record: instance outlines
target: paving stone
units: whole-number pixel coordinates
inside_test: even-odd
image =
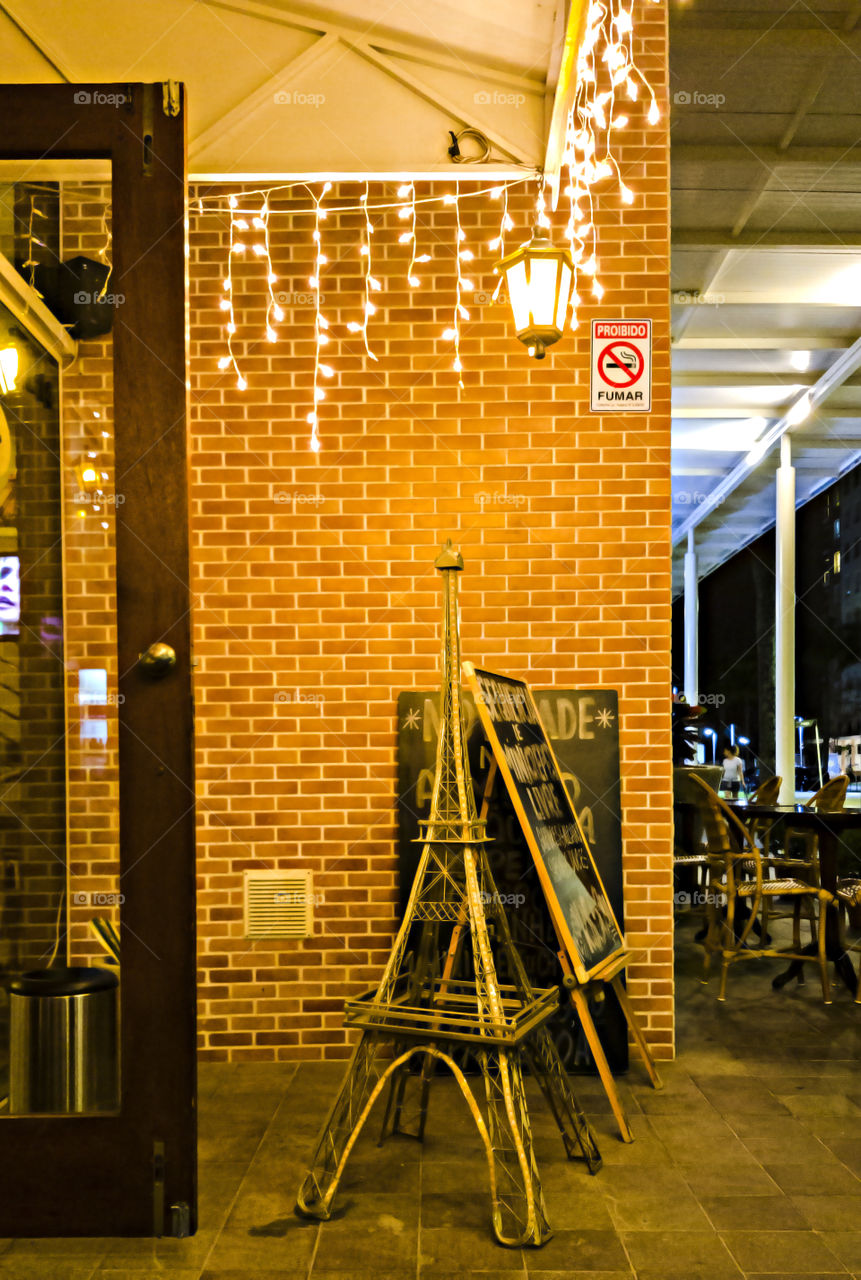
[[[682,1276],[689,1280],[697,1274],[712,1280],[737,1279],[740,1275],[740,1269],[715,1231],[679,1231],[652,1230],[648,1231],[624,1231],[619,1234],[639,1277],[649,1272],[657,1276],[662,1274]]]
[[[741,1280],[741,1273],[733,1262],[728,1269],[724,1264],[714,1263],[706,1264],[684,1264],[680,1267],[658,1268],[641,1268],[636,1271],[637,1280]],[[770,1280],[778,1280],[775,1276]]]
[[[615,1227],[621,1231],[650,1230],[685,1230],[689,1231],[708,1230],[711,1225],[695,1197],[688,1191],[671,1196],[643,1194],[615,1199],[608,1197],[608,1204]]]
[[[446,1191],[422,1193],[421,1200],[421,1217],[422,1229],[464,1226],[483,1228],[490,1220],[492,1212],[492,1204],[489,1189],[485,1191],[475,1191],[461,1190],[452,1187]]]
[[[730,1195],[703,1197],[701,1203],[714,1228],[719,1231],[752,1229],[775,1230],[804,1230],[809,1224],[793,1201],[784,1196],[752,1196]]]
[[[528,1274],[540,1276],[541,1280],[634,1280],[635,1274],[632,1270],[616,1270],[612,1271],[598,1270],[582,1270],[578,1269],[570,1270],[566,1269],[555,1271],[537,1271],[529,1270]],[[484,1280],[483,1273],[474,1273],[480,1280]],[[531,1259],[527,1258],[527,1268]],[[462,1280],[458,1276],[456,1280]],[[455,1280],[455,1276],[450,1279]]]
[[[102,1263],[103,1268],[125,1269],[139,1276],[147,1272],[156,1273],[173,1267],[180,1270],[203,1266],[218,1236],[217,1230],[200,1230],[196,1235],[185,1239],[165,1238],[114,1238],[101,1242],[106,1246]]]
[[[786,1271],[807,1272],[839,1270],[837,1256],[828,1249],[821,1237],[812,1231],[758,1231],[721,1231],[722,1238],[743,1271],[770,1271],[782,1274]]]
[[[508,1274],[525,1271],[524,1250],[503,1247],[493,1238],[489,1215],[485,1227],[422,1227],[419,1254],[419,1273],[423,1280],[453,1273],[463,1276],[482,1271],[500,1271]]]
[[[247,1230],[223,1231],[205,1260],[205,1267],[214,1271],[245,1269],[246,1275],[255,1277],[259,1270],[308,1270],[320,1226],[317,1222],[305,1222],[300,1219],[280,1219],[265,1225],[271,1228],[264,1234],[253,1234]]]
[[[852,1271],[861,1271],[861,1230],[854,1231],[848,1230],[846,1231],[832,1231],[827,1234],[828,1245],[843,1264]]]
[[[527,1274],[526,1270],[478,1270],[474,1269],[468,1272],[458,1271],[441,1271],[434,1269],[429,1270],[422,1268],[419,1273],[423,1280],[463,1280],[464,1275],[474,1276],[479,1280],[526,1280]],[[334,1280],[334,1273],[326,1273],[324,1280]],[[632,1280],[632,1273],[625,1273],[624,1280]],[[315,1269],[313,1273],[315,1280],[320,1280],[320,1275]],[[564,1272],[566,1279],[576,1274],[571,1272]],[[377,1280],[376,1276],[368,1275],[367,1280]],[[415,1273],[411,1273],[408,1280],[415,1280]],[[589,1273],[590,1280],[595,1280],[594,1273]],[[337,1280],[344,1280],[343,1273]],[[388,1280],[387,1276],[382,1280]]]
[[[145,1280],[150,1280],[148,1276],[139,1270],[101,1266],[93,1274],[94,1280]],[[177,1269],[170,1267],[165,1269],[161,1268],[154,1275],[166,1277],[170,1280],[199,1280],[201,1273],[199,1266],[192,1269]]]
[[[109,1242],[105,1240],[77,1237],[50,1237],[35,1239],[22,1237],[11,1242],[0,1256],[0,1261],[13,1257],[56,1257],[71,1262],[78,1258],[82,1260],[80,1265],[85,1265],[91,1262],[94,1266],[103,1259],[108,1249]]]
[[[807,1194],[793,1195],[792,1200],[806,1220],[816,1231],[838,1231],[850,1229],[856,1225],[861,1231],[861,1187],[858,1195],[839,1195]]]
[[[198,1156],[201,1161],[228,1163],[249,1162],[260,1145],[266,1130],[266,1122],[249,1124],[245,1123],[232,1126],[228,1124],[220,1125],[216,1128],[201,1128],[198,1147]]]
[[[695,1075],[695,1083],[715,1110],[722,1115],[729,1111],[739,1114],[752,1115],[780,1113],[787,1116],[788,1111],[765,1082],[746,1075],[740,1078],[736,1073],[709,1075]]]
[[[307,1280],[308,1273],[307,1268],[297,1270],[274,1270],[257,1268],[253,1273],[253,1280]],[[199,1280],[249,1280],[249,1271],[244,1267],[227,1270],[220,1267],[216,1269],[205,1268],[200,1274]],[[406,1280],[406,1272],[404,1278],[398,1276],[397,1280]],[[173,1280],[172,1274],[168,1273],[169,1280]],[[389,1280],[386,1276],[380,1280]],[[342,1272],[339,1280],[343,1280]],[[408,1280],[414,1280],[412,1276]]]
[[[357,1196],[354,1202],[343,1204],[339,1216],[321,1224],[314,1265],[322,1270],[339,1270],[348,1265],[358,1269],[388,1268],[392,1270],[415,1268],[418,1248],[418,1224],[419,1206],[415,1197],[367,1196],[362,1200]]]
[[[848,1097],[837,1092],[831,1093],[817,1093],[805,1092],[793,1094],[782,1094],[778,1095],[793,1115],[804,1118],[835,1117],[846,1116],[861,1121],[861,1108]]]
[[[0,1277],[14,1277],[18,1280],[90,1280],[96,1272],[97,1263],[82,1264],[81,1259],[76,1262],[53,1257],[26,1257],[26,1262],[21,1256],[15,1257],[8,1255],[0,1255]]]
[[[839,1276],[843,1280],[848,1280],[848,1273],[842,1269],[840,1271],[780,1273],[779,1280],[834,1280]],[[778,1280],[774,1272],[752,1272],[746,1273],[745,1280]]]
[[[835,1140],[823,1139],[827,1147],[838,1160],[843,1164],[861,1181],[861,1143],[859,1143],[857,1137],[842,1138]]]
[[[858,1179],[839,1162],[822,1160],[803,1164],[796,1163],[786,1164],[778,1163],[765,1165],[766,1170],[783,1192],[789,1195],[812,1194],[814,1190],[820,1194],[839,1195],[853,1195],[858,1189]]]
[[[612,1230],[560,1230],[539,1250],[530,1250],[527,1257],[528,1274],[543,1276],[548,1272],[560,1272],[563,1268],[588,1272],[622,1270],[629,1264],[618,1234]]]
[[[564,1229],[613,1230],[615,1226],[608,1203],[603,1196],[568,1194],[549,1189],[544,1185],[544,1191],[548,1217],[554,1232]]]

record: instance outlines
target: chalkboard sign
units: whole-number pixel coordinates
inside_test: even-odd
[[[600,689],[552,689],[533,692],[568,789],[619,923],[623,923],[623,894],[618,711],[616,691]],[[560,981],[557,938],[534,862],[504,784],[497,772],[487,819],[488,853],[497,890],[505,903],[513,939],[535,987],[547,987]],[[403,914],[420,856],[419,820],[428,816],[433,785],[439,724],[439,692],[411,690],[402,692],[398,697],[399,887]],[[590,1002],[592,1016],[613,1072],[628,1068],[628,1028],[613,991],[607,988],[605,998]],[[577,1015],[563,990],[563,1001],[549,1028],[567,1070],[592,1069],[591,1052],[579,1028]],[[470,766],[478,810],[482,805],[493,756],[469,690],[465,688],[462,701]],[[500,970],[500,981],[509,981],[512,976]]]
[[[464,669],[483,726],[528,843],[559,938],[579,982],[584,985],[613,956],[625,950],[625,942],[568,793],[532,695],[525,682],[474,668],[465,662]]]

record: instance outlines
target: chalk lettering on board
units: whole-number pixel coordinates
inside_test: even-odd
[[[420,771],[416,784],[415,792],[416,804],[420,812],[424,812],[425,806],[429,805],[432,795],[435,778],[435,769],[431,769],[425,768]]]
[[[424,704],[423,727],[423,737],[426,742],[436,741],[438,737],[440,724],[438,707],[432,699],[426,698]]]
[[[533,855],[550,911],[561,927],[560,935],[577,973],[580,982],[626,945],[587,844],[584,830],[578,825],[576,809],[557,765],[531,693],[523,682],[464,666],[478,705],[478,710]],[[592,727],[595,698],[586,694],[577,700],[576,723],[580,738],[589,741],[595,737]],[[573,715],[564,727],[574,733]]]
[[[571,801],[572,806],[578,817],[585,837],[594,853],[596,842],[596,830],[594,813],[591,806],[583,803],[581,799],[582,791],[580,780],[572,773],[560,768],[559,775],[562,779]]]
[[[538,708],[541,721],[545,727],[551,740],[569,741],[578,736],[578,720],[577,711],[572,700],[564,697],[556,697],[555,702],[555,708],[549,697],[539,698]]]
[[[544,820],[555,818],[561,819],[565,814],[559,800],[558,793],[548,782],[538,785],[527,787],[526,794],[535,815]]]
[[[579,817],[579,810],[578,806],[580,798],[581,788],[579,780],[573,773],[564,770],[560,770],[560,775],[564,782],[573,806]]]

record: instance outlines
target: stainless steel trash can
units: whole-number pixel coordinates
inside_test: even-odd
[[[118,1058],[117,1025],[118,981],[116,974],[101,967],[71,967],[31,971],[10,982],[10,1073],[9,1110],[11,1114],[56,1113],[87,1113],[118,1109]]]

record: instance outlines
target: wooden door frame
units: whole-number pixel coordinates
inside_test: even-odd
[[[112,164],[113,292],[124,296],[114,315],[113,350],[116,487],[125,499],[116,509],[117,623],[119,686],[119,831],[122,957],[121,1108],[119,1116],[7,1118],[0,1120],[0,1163],[4,1193],[0,1200],[0,1237],[69,1235],[96,1236],[183,1234],[196,1229],[196,1037],[195,838],[188,507],[186,177],[184,95],[181,86],[135,85],[0,85],[1,159],[12,160],[104,158]],[[177,666],[162,680],[145,679],[137,658],[153,641],[164,641],[176,650]]]

